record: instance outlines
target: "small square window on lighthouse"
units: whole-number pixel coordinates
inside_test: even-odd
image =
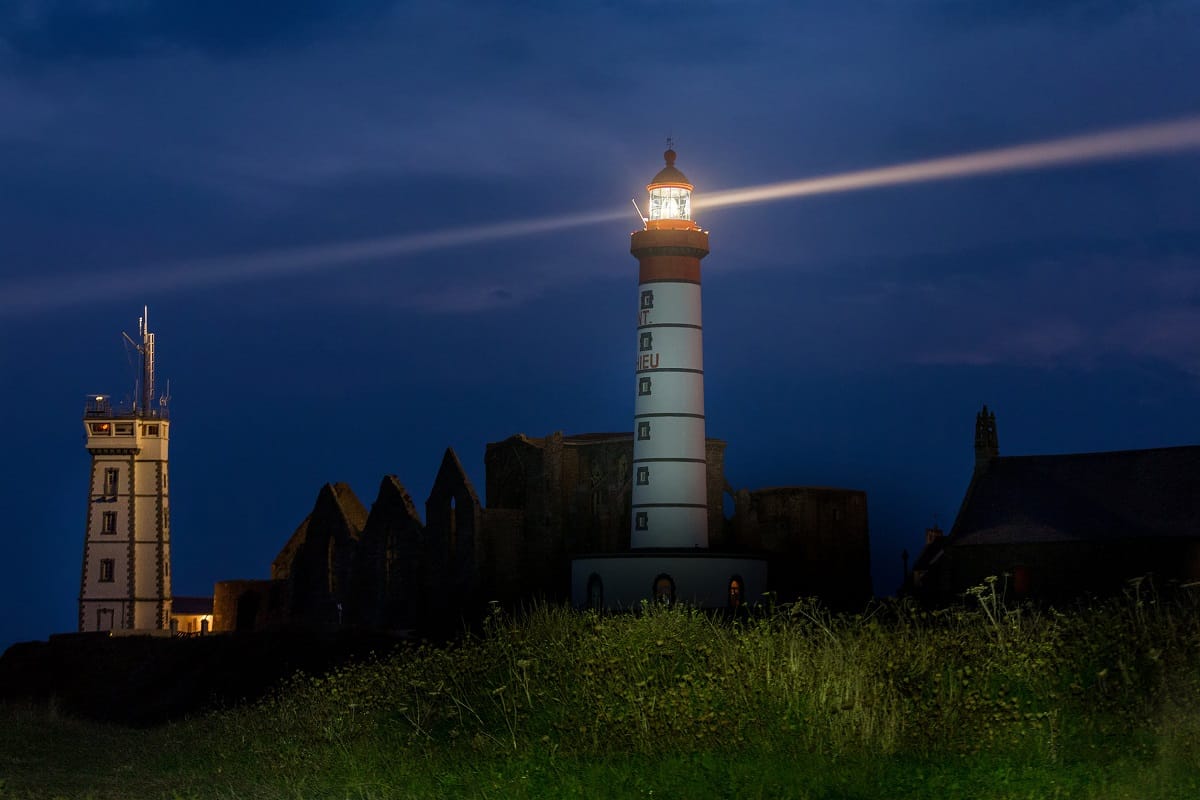
[[[648,512],[640,511],[635,513],[635,530],[642,531],[648,530]]]
[[[653,334],[650,332],[642,332],[639,336],[639,350],[644,352],[651,350],[653,346],[652,343]]]
[[[637,472],[636,483],[639,485],[649,485],[649,468],[644,466],[641,467],[638,467]]]
[[[638,396],[646,396],[651,395],[651,377],[643,377],[639,379],[638,390]]]
[[[637,440],[650,440],[650,422],[646,421],[640,421],[637,426]]]
[[[642,291],[640,295],[640,308],[643,310],[653,309],[654,305],[653,290],[648,290],[646,291]]]

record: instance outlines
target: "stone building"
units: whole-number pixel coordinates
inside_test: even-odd
[[[955,522],[948,536],[935,528],[928,530],[924,549],[913,566],[906,588],[918,597],[936,604],[955,602],[968,589],[996,575],[1009,598],[1064,602],[1086,593],[1109,594],[1122,590],[1130,579],[1152,574],[1162,581],[1200,581],[1200,447],[1190,446],[1108,452],[1035,456],[1000,456],[995,415],[984,406],[977,416],[974,471]]]
[[[395,475],[383,478],[369,512],[346,484],[327,484],[319,491],[313,508],[273,560],[270,580],[219,582],[215,589],[214,630],[225,631],[288,625],[319,626],[348,625],[433,632],[452,631],[479,617],[492,600],[510,608],[535,600],[567,602],[570,557],[582,553],[618,553],[630,549],[632,433],[553,434],[537,438],[519,435],[485,446],[486,505],[482,502],[453,450],[446,450],[421,518],[411,497]],[[862,491],[811,487],[734,490],[724,478],[724,441],[706,440],[709,538],[724,551],[764,554],[771,566],[771,590],[780,602],[815,594],[837,607],[856,608],[871,595],[866,497]],[[727,520],[722,511],[726,494],[732,498],[736,512]]]

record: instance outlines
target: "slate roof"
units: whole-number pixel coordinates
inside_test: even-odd
[[[975,473],[947,543],[958,546],[974,545],[1097,540],[1150,537],[1200,537],[1200,446],[1179,447],[1078,454],[992,458]]]

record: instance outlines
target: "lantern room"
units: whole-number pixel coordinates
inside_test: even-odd
[[[664,154],[666,166],[658,172],[647,186],[649,194],[649,216],[646,222],[648,229],[671,229],[690,230],[699,228],[691,219],[691,194],[694,187],[682,172],[674,166],[676,155],[674,149],[668,149]]]

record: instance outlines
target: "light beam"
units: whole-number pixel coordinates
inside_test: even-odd
[[[105,281],[96,281],[94,271],[0,285],[0,320],[114,298],[224,285],[320,271],[349,263],[360,263],[616,221],[627,217],[628,212],[615,210],[521,220],[411,234],[174,263],[105,274]],[[1167,121],[826,176],[714,192],[696,197],[692,203],[701,211],[741,205],[915,183],[960,179],[974,176],[1024,170],[1028,171],[1092,162],[1152,156],[1200,148],[1200,115]]]
[[[1200,147],[1200,116],[963,154],[827,176],[715,192],[697,197],[694,203],[700,210],[904,184],[956,179],[987,174],[1065,166],[1081,163],[1139,157],[1179,151]]]

